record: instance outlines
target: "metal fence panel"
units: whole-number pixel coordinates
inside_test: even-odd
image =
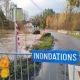
[[[68,65],[59,64],[51,63],[37,63],[32,60],[32,58],[30,58],[32,55],[28,53],[22,53],[8,52],[4,53],[6,52],[0,52],[0,55],[5,54],[7,55],[9,60],[10,60],[10,68],[9,66],[10,73],[9,77],[5,79],[2,79],[0,76],[0,80],[53,80],[51,79],[56,80],[69,80],[68,72],[66,71],[68,71],[67,67]],[[16,58],[17,62],[16,60],[17,63],[14,62],[14,58],[15,60],[14,56],[17,55],[17,60]],[[47,72],[45,70],[46,67],[48,68],[46,69],[48,73],[45,74],[47,74],[46,78],[44,73]],[[71,80],[75,80],[75,72],[74,70],[73,79]],[[38,74],[39,76],[40,71],[41,69],[41,74],[39,77]],[[48,64],[50,66],[47,67]],[[40,65],[41,68],[39,68]],[[38,76],[38,79],[37,77]]]

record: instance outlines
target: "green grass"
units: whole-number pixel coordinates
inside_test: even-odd
[[[70,34],[68,35],[78,38],[80,38],[80,35]]]
[[[43,42],[45,43],[41,43],[37,46],[38,48],[39,49],[51,49],[49,48],[53,45],[49,42]]]
[[[53,37],[52,36],[49,36],[45,37],[41,37],[40,39],[42,42],[37,45],[35,45],[34,44],[33,49],[40,50],[46,50],[51,49],[53,42]]]

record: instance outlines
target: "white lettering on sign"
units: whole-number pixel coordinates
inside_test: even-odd
[[[44,59],[51,60],[60,60],[67,61],[65,60],[72,61],[76,61],[77,60],[76,56],[78,55],[75,54],[67,54],[63,53],[65,54],[57,53],[53,53],[55,54],[49,53],[45,54],[47,53],[42,54],[44,53],[34,53],[34,59],[42,59],[46,60]]]

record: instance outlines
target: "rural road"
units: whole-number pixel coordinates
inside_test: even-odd
[[[36,78],[36,80],[69,80],[68,69],[67,65],[62,65],[54,63],[44,63],[42,64],[42,68],[39,73],[39,74]],[[78,50],[80,53],[80,39],[75,38],[67,35],[58,33],[57,32],[49,31],[45,31],[47,32],[51,32],[52,36],[54,36],[55,40],[54,44],[55,42],[55,44],[53,48],[51,49],[57,49],[55,50],[59,49],[64,50],[62,49],[69,50]],[[66,67],[66,72],[65,70]]]

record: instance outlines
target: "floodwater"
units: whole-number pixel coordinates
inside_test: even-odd
[[[29,28],[25,27],[26,33],[24,34],[19,34],[20,40],[20,44],[18,52],[19,51],[23,51],[23,50],[26,46],[30,46],[30,47],[34,44],[36,44],[37,40],[37,38],[38,40],[41,35],[38,35],[30,34],[35,30],[34,27],[27,27]],[[0,34],[0,52],[15,52],[15,35],[13,34]],[[26,34],[27,33],[29,34]]]
[[[0,37],[0,52],[13,52],[14,50],[14,45],[15,47],[14,42],[15,38],[14,40],[14,35],[10,34],[2,34]],[[2,36],[3,36],[3,37],[2,38]]]
[[[38,39],[39,39],[41,35],[39,34],[40,35],[28,34],[19,34],[20,40],[20,46],[18,46],[18,52],[22,52],[26,53],[24,52],[31,53],[25,49],[27,45],[28,47],[29,45],[30,50],[32,46],[33,45],[39,42]],[[1,36],[0,37],[0,52],[15,52],[15,38],[14,34],[5,34]],[[9,55],[9,57],[8,55],[9,59],[14,59],[13,55]],[[28,55],[28,57],[29,57],[29,56]]]

